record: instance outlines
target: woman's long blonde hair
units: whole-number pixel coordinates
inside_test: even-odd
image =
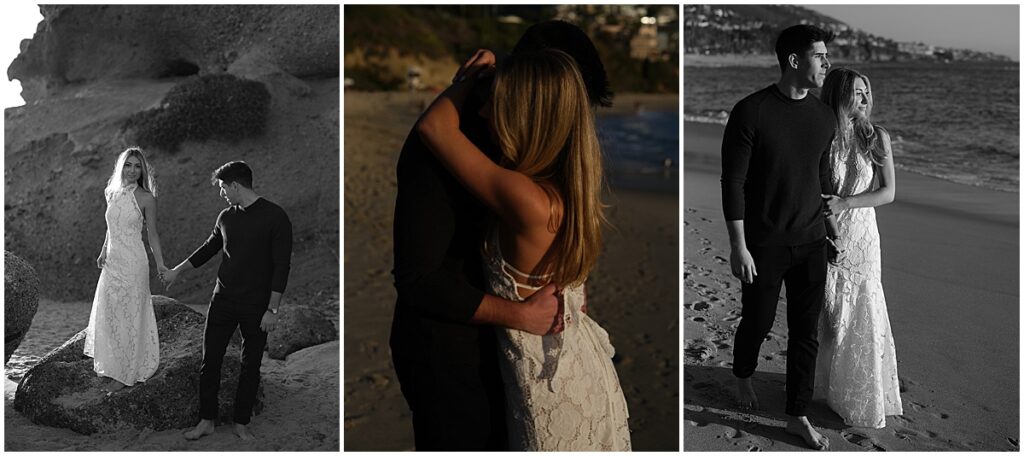
[[[119,190],[130,183],[124,182],[122,178],[124,164],[128,157],[134,156],[140,160],[142,170],[136,183],[139,187],[148,191],[155,197],[157,196],[157,190],[155,177],[141,148],[135,147],[130,147],[120,153],[117,159],[112,173],[105,188],[104,195],[109,195]]]
[[[593,268],[601,248],[601,225],[605,220],[600,196],[602,189],[602,159],[594,122],[594,116],[583,79],[572,58],[564,52],[552,48],[539,51],[518,53],[506,59],[497,71],[493,101],[493,119],[504,166],[526,175],[543,187],[553,203],[549,224],[557,233],[552,245],[534,272],[553,274],[552,282],[563,286],[581,285]],[[557,221],[555,201],[561,201],[563,208],[560,226],[553,226]]]
[[[873,103],[870,80],[862,74],[854,70],[845,68],[838,68],[831,71],[825,79],[821,95],[822,101],[832,109],[839,125],[836,143],[841,149],[849,149],[866,155],[874,163],[878,165],[882,164],[887,153],[878,132],[882,128],[872,124],[870,119]],[[862,115],[855,107],[855,99],[854,86],[856,79],[861,79],[866,87],[867,110]]]

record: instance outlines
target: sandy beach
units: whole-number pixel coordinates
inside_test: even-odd
[[[954,450],[1019,451],[1019,195],[952,183],[897,169],[896,202],[876,209],[882,246],[883,283],[896,348],[904,415],[887,418],[887,427],[879,430],[847,427],[820,397],[812,404],[809,418],[830,440],[834,451],[886,450],[891,451]],[[684,282],[684,450],[691,451],[805,450],[801,440],[784,432],[786,323],[783,299],[772,333],[762,346],[759,367],[753,379],[764,411],[740,412],[733,401],[732,346],[740,308],[739,282],[730,275],[728,239],[722,215],[719,184],[721,125],[687,122],[684,127]]]
[[[433,97],[429,94],[346,92],[344,101],[345,219],[344,380],[344,450],[413,450],[411,417],[394,374],[387,341],[395,302],[395,292],[390,274],[392,263],[391,231],[396,189],[395,164],[402,144],[417,116]],[[605,231],[605,250],[588,282],[591,314],[609,333],[617,354],[614,360],[628,402],[634,450],[679,450],[678,261],[678,195],[612,189],[604,201],[612,206],[607,213],[615,228]],[[628,113],[638,101],[647,109],[676,109],[678,97],[617,95],[616,108]]]

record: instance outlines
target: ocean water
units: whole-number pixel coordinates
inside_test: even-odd
[[[605,172],[610,184],[614,187],[678,194],[679,148],[679,111],[643,111],[631,114],[599,116],[596,121],[598,134],[605,160]]]
[[[897,167],[959,183],[1019,193],[1019,62],[977,63],[836,63],[832,66],[851,68],[865,74],[871,81],[874,102],[873,121],[889,130],[894,140],[894,157]],[[724,123],[733,105],[745,96],[776,81],[779,74],[778,67],[684,67],[684,113],[687,120]]]

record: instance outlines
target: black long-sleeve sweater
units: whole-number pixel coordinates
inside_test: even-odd
[[[288,216],[280,206],[259,197],[255,202],[244,208],[237,205],[230,206],[220,213],[210,236],[187,260],[197,269],[219,252],[223,253],[213,297],[214,301],[222,300],[241,307],[251,307],[254,312],[264,312],[269,304],[271,292],[283,293],[287,285],[292,247],[292,227]]]
[[[733,108],[725,130],[722,146],[722,199],[726,221],[743,220],[747,245],[799,245],[819,240],[825,236],[821,194],[833,194],[829,165],[829,152],[836,128],[836,121],[831,109],[811,94],[797,101],[785,95],[774,84],[743,99]]]

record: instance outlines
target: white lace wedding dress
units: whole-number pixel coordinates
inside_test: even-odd
[[[109,377],[129,386],[146,380],[154,374],[159,365],[159,344],[155,315],[150,298],[149,263],[142,239],[144,219],[134,194],[137,185],[133,184],[106,196],[107,204],[105,215],[107,230],[106,258],[96,289],[86,334],[84,354],[94,358],[94,370],[99,376]]]
[[[841,264],[828,266],[825,303],[821,316],[819,335],[820,346],[817,361],[817,389],[825,391],[829,405],[849,426],[885,428],[885,416],[902,415],[895,351],[881,280],[880,240],[873,208],[854,208],[838,213],[837,222],[846,255]],[[875,168],[864,154],[852,153],[834,147],[831,157],[832,174],[837,194],[844,197],[871,190]]]
[[[584,300],[584,292],[582,286],[564,289],[564,330],[560,334],[541,337],[517,330],[504,329],[497,332],[502,354],[501,367],[506,391],[510,451],[627,451],[631,449],[626,402],[611,360],[614,350],[605,331],[581,310]],[[502,258],[496,231],[488,242],[485,266],[487,279],[491,293],[506,299],[520,301],[515,274],[526,280],[531,277],[515,269]],[[523,286],[532,290],[539,287]]]

